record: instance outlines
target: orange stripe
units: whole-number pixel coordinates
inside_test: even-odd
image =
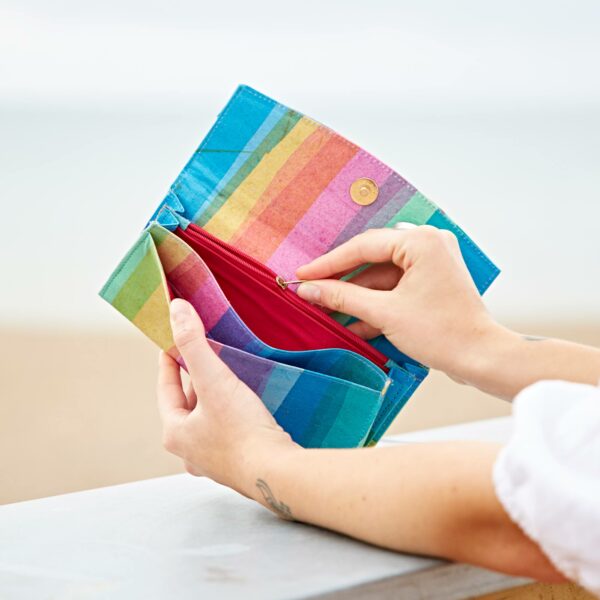
[[[325,144],[288,185],[273,198],[263,212],[249,225],[237,246],[259,260],[266,262],[331,181],[356,153],[359,149],[345,140],[335,136],[329,138]]]
[[[191,253],[190,249],[186,247],[182,241],[173,234],[169,233],[169,235],[163,239],[162,243],[157,248],[157,249],[163,269],[166,274],[170,274],[173,270],[179,268],[186,260],[189,262]]]
[[[279,171],[274,174],[272,180],[254,206],[249,212],[241,226],[229,242],[241,248],[245,245],[244,239],[247,231],[261,214],[278,195],[286,188],[308,163],[322,148],[334,134],[325,127],[321,126],[301,143]]]
[[[173,346],[173,340],[171,330],[169,323],[169,302],[167,293],[164,285],[160,285],[146,301],[141,309],[131,321],[137,327],[163,350],[167,350]]]
[[[318,124],[303,116],[293,127],[272,149],[264,154],[258,163],[205,225],[204,228],[224,241],[230,241],[235,235],[273,180],[274,176],[281,170],[307,138],[319,128]]]

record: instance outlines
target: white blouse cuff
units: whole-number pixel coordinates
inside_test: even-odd
[[[535,383],[521,392],[513,402],[514,433],[508,444],[502,449],[494,466],[493,479],[497,496],[510,517],[541,549],[560,572],[591,590],[594,594],[600,594],[600,387],[556,381]]]

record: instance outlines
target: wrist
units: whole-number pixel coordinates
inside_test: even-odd
[[[475,325],[474,325],[463,345],[461,351],[456,353],[446,373],[453,379],[489,392],[494,389],[498,380],[502,375],[504,357],[510,355],[515,345],[520,342],[520,336],[489,318]]]
[[[232,487],[247,497],[266,505],[261,487],[257,485],[260,480],[267,481],[273,485],[278,485],[279,474],[286,471],[285,465],[291,458],[304,451],[302,447],[292,441],[288,434],[281,433],[276,436],[262,436],[246,440],[241,449],[241,457],[238,463],[236,478],[236,485]]]

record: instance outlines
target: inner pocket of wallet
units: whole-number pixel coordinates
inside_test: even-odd
[[[267,344],[286,350],[297,351],[331,348],[341,348],[358,353],[386,371],[387,357],[323,312],[302,299],[289,289],[282,289],[276,279],[277,275],[266,266],[193,224],[184,229],[179,228],[174,232],[201,256],[217,281],[234,309],[253,333]]]

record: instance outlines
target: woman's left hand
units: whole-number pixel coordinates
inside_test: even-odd
[[[246,495],[253,495],[255,483],[253,464],[268,456],[298,447],[275,421],[257,395],[238,378],[213,351],[207,342],[202,322],[193,307],[184,300],[176,299],[171,302],[171,323],[174,340],[186,364],[192,384],[187,395],[183,389],[179,364],[165,353],[161,353],[157,391],[160,414],[163,422],[163,444],[168,451],[182,458],[188,471],[195,475],[205,475]]]

